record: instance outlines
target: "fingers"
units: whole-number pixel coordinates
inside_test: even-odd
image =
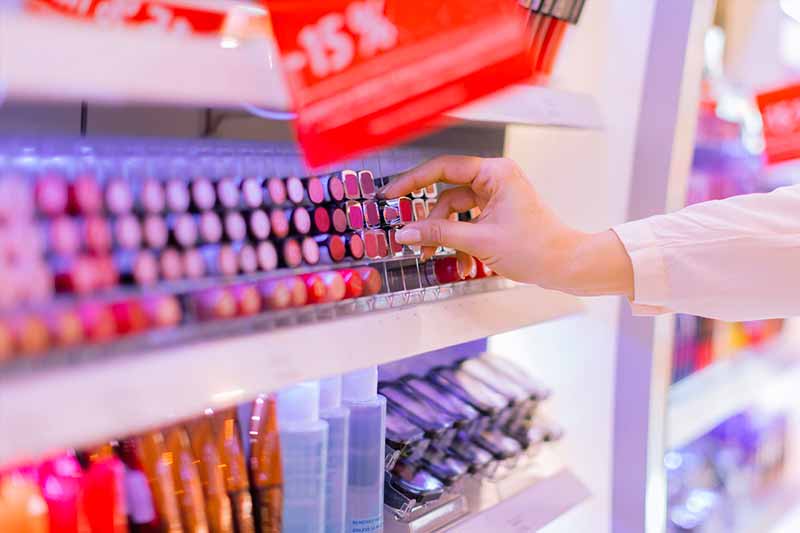
[[[407,245],[442,246],[455,249],[473,255],[481,256],[482,244],[486,242],[485,236],[487,231],[486,226],[465,222],[456,222],[448,220],[434,219],[429,219],[424,221],[409,224],[396,232],[396,239],[398,243]]]
[[[437,182],[442,182],[461,185],[469,185],[481,171],[482,158],[467,156],[440,156],[424,163],[394,178],[391,183],[380,190],[378,196],[384,198],[394,198],[408,194]]]
[[[465,212],[471,209],[477,205],[477,198],[474,192],[468,187],[459,187],[448,189],[440,193],[436,204],[429,214],[427,219],[439,219],[443,220],[448,219],[451,213]],[[426,260],[435,253],[436,247],[427,246],[422,248],[422,261]]]

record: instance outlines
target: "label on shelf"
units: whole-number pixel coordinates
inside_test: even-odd
[[[334,162],[362,151],[402,140],[429,127],[440,114],[515,82],[531,76],[531,64],[525,42],[521,10],[511,1],[497,2],[489,0],[443,0],[436,2],[418,2],[382,0],[333,0],[310,2],[283,0],[266,0],[297,117],[296,124],[298,139],[310,164],[316,166]]]
[[[770,164],[800,158],[800,83],[776,90],[763,93],[757,95],[757,102],[763,118],[767,160]]]
[[[202,8],[196,3],[158,0],[28,0],[26,6],[30,11],[52,13],[67,17],[89,21],[106,26],[131,26],[145,28],[160,32],[180,35],[218,33],[223,29],[227,15],[226,9],[218,10]]]

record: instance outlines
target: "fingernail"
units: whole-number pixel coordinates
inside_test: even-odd
[[[416,244],[420,242],[422,238],[421,232],[419,230],[412,228],[402,228],[396,232],[395,237],[398,243],[408,245],[412,244]]]
[[[387,197],[387,193],[391,186],[392,185],[385,185],[378,190],[376,194],[379,199],[383,199]]]

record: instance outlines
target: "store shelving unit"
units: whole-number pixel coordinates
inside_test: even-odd
[[[779,407],[776,402],[786,405],[793,399],[792,389],[800,382],[800,366],[797,362],[781,358],[781,352],[786,350],[784,346],[774,345],[757,352],[750,349],[738,354],[736,359],[718,362],[670,387],[667,422],[667,448],[672,449],[680,447],[703,435],[726,419],[749,408],[766,402],[772,407]]]
[[[215,106],[237,108],[247,104],[285,112],[291,107],[282,74],[279,69],[274,41],[266,36],[224,40],[216,37],[154,35],[146,30],[99,27],[68,21],[0,11],[0,76],[6,96],[13,99],[55,101],[73,100],[112,104],[136,103],[210,107]],[[588,129],[602,127],[603,119],[596,101],[590,95],[529,85],[518,85],[451,113],[451,120],[504,125],[508,123]],[[265,18],[260,8],[230,2],[231,8],[238,8],[241,16],[256,20]],[[58,68],[67,63],[70,69]]]
[[[95,358],[84,362],[77,356],[72,363],[12,373],[0,378],[0,427],[13,438],[0,441],[0,462],[67,446],[78,446],[191,417],[207,408],[229,405],[290,384],[378,364],[546,321],[578,312],[582,307],[576,298],[530,286],[517,286],[505,289],[464,295],[392,309],[388,301],[382,305],[389,308],[344,318],[263,331],[257,324],[258,318],[233,321],[237,334],[159,348],[153,346],[169,339],[158,338],[151,345],[129,348],[126,353],[112,358]],[[190,338],[208,336],[209,325],[196,327]],[[43,423],[42,414],[50,421],[71,420],[73,424]]]

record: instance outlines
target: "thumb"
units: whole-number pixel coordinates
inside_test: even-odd
[[[409,224],[398,230],[395,236],[398,243],[408,245],[441,246],[458,250],[474,255],[480,255],[479,251],[483,242],[484,228],[477,224],[438,219],[431,219]]]

